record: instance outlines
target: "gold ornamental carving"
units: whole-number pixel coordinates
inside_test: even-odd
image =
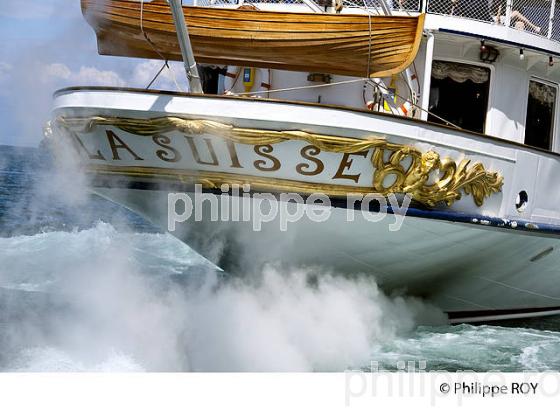
[[[132,134],[143,136],[151,136],[172,131],[177,131],[193,136],[206,134],[215,135],[239,144],[252,145],[271,145],[294,140],[304,141],[319,148],[324,151],[349,154],[365,152],[373,149],[371,160],[374,169],[371,187],[351,187],[332,184],[317,184],[286,180],[280,185],[285,189],[307,187],[306,192],[312,189],[317,189],[327,194],[338,195],[346,193],[375,193],[383,195],[396,194],[409,194],[417,201],[431,207],[443,202],[449,206],[461,198],[463,194],[471,195],[477,206],[482,206],[485,199],[496,193],[500,192],[503,184],[503,177],[496,172],[490,172],[479,162],[472,164],[470,159],[463,159],[458,162],[450,158],[441,159],[439,154],[434,151],[422,152],[413,146],[391,143],[380,137],[356,138],[317,134],[296,130],[285,130],[281,131],[247,128],[241,128],[211,120],[174,117],[161,117],[148,119],[94,116],[85,118],[57,118],[56,123],[59,127],[75,132],[90,133],[98,126],[115,127]],[[260,185],[266,185],[266,181],[270,181],[269,188],[278,188],[274,178],[263,178],[237,175],[235,180],[256,181]],[[223,173],[209,173],[203,177],[205,185],[223,183],[226,179]],[[214,183],[210,174],[215,174]]]

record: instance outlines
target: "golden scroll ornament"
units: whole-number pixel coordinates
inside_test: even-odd
[[[354,138],[319,134],[296,130],[284,130],[280,131],[237,127],[212,120],[183,118],[170,116],[146,119],[96,116],[83,118],[72,118],[60,117],[56,119],[56,125],[73,132],[90,133],[98,126],[115,127],[132,134],[143,136],[151,136],[177,130],[187,135],[215,135],[239,144],[254,145],[277,144],[283,142],[297,140],[304,141],[324,151],[350,154],[373,150],[371,161],[374,169],[371,187],[359,187],[360,193],[374,193],[383,195],[396,194],[410,194],[414,200],[432,207],[442,202],[449,206],[462,197],[462,193],[471,195],[477,206],[482,206],[485,199],[495,193],[500,192],[503,184],[503,177],[496,172],[487,171],[480,162],[472,164],[470,159],[463,159],[458,162],[450,158],[441,159],[439,154],[434,151],[422,152],[413,146],[391,143],[380,137],[362,138]],[[341,195],[341,188],[347,188],[348,193],[356,193],[356,189],[337,185],[317,184],[325,194]],[[208,185],[214,185],[210,175],[206,175],[203,182]],[[293,182],[296,188],[302,183]],[[217,182],[223,182],[223,178],[218,177]],[[284,183],[282,187],[287,188],[289,184]],[[334,189],[329,192],[330,185]]]

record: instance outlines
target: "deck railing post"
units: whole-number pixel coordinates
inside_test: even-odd
[[[306,4],[313,12],[318,13],[323,13],[323,9],[316,4],[315,1],[311,0],[302,0],[304,4]]]
[[[513,0],[508,0],[506,1],[505,20],[505,25],[506,27],[510,27],[511,25],[511,16],[513,8]],[[501,16],[497,16],[499,20],[499,18]]]
[[[391,8],[389,4],[388,4],[386,0],[379,0],[380,6],[384,14],[388,16],[392,14]]]
[[[556,0],[551,0],[550,16],[549,21],[548,31],[547,36],[549,39],[553,37],[552,36],[554,25],[555,6]]]

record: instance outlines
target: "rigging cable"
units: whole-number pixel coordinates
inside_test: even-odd
[[[375,89],[382,89],[388,92],[387,86],[376,83],[369,78],[356,78],[358,79],[346,80],[337,82],[321,84],[309,85],[267,90],[263,91],[257,91],[234,93],[231,95],[240,96],[250,96],[268,93],[272,93],[303,90],[348,84],[363,82]],[[412,106],[433,116],[448,125],[460,130],[462,130],[461,127],[428,110],[423,108],[414,102],[411,102]],[[399,98],[404,100],[406,99],[397,93],[394,94]]]
[[[159,51],[154,43],[153,43],[144,29],[143,20],[144,4],[144,0],[141,0],[140,15],[140,26],[141,32],[144,37],[153,50],[164,62],[164,63],[160,69],[150,82],[145,89],[149,89],[161,74],[166,67],[169,71],[173,81],[175,85],[179,91],[183,91],[179,85],[176,78],[175,74],[171,68],[169,64],[169,60]]]
[[[428,110],[423,108],[417,104],[411,101],[411,105],[416,108],[429,114],[448,125],[460,130],[463,130],[463,128]],[[379,84],[374,82],[370,80],[367,80],[368,84],[374,88],[381,88],[385,90],[386,91],[388,91],[388,88],[384,85]],[[405,98],[399,95],[400,94],[395,93],[396,96],[402,99],[404,99]]]
[[[369,78],[370,76],[370,64],[371,60],[372,38],[372,29],[371,14],[369,10],[366,5],[365,0],[363,0],[364,4],[364,9],[368,15],[368,25],[369,31],[368,46],[367,67],[366,77]]]

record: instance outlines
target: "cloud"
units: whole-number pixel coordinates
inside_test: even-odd
[[[45,78],[48,78],[69,79],[72,73],[70,69],[65,64],[59,63],[53,63],[46,66],[44,72]]]
[[[12,69],[12,66],[9,64],[4,62],[0,62],[0,78],[5,78]]]
[[[13,66],[7,63],[3,62],[0,61],[0,97],[7,96],[9,94],[6,89],[5,84],[7,84],[11,75],[12,69],[13,71]]]
[[[84,85],[96,85],[112,87],[124,87],[126,86],[144,88],[148,85],[163,66],[163,62],[156,60],[148,60],[135,65],[132,69],[131,75],[125,80],[121,74],[116,71],[110,70],[103,70],[93,66],[83,66],[78,70],[73,70],[63,63],[52,63],[48,64],[41,70],[43,83],[50,83],[54,82],[58,86],[63,86],[70,85],[75,86]],[[169,63],[169,68],[165,68],[159,75],[153,85],[156,88],[176,90],[186,90],[187,85],[183,66],[179,63]],[[0,65],[0,73],[3,72]]]
[[[116,71],[109,69],[101,69],[91,65],[83,65],[78,68],[71,67],[61,62],[43,62],[40,56],[27,56],[14,65],[14,69],[8,71],[7,77],[0,88],[0,97],[9,99],[10,103],[0,118],[8,122],[15,131],[15,135],[0,135],[1,139],[11,144],[22,145],[37,145],[42,138],[42,129],[46,121],[50,119],[52,104],[52,93],[57,89],[72,86],[95,86],[124,87],[128,83]]]
[[[22,7],[21,1],[11,0],[3,0],[0,4],[0,16],[5,17],[23,19],[46,18],[54,12],[55,6],[54,4],[46,2],[31,2]]]
[[[186,90],[187,86],[186,82],[184,69],[181,63],[169,62],[169,68],[165,68],[161,73],[154,84],[154,87],[175,90]],[[130,85],[137,87],[146,87],[162,67],[164,61],[154,60],[149,60],[139,63],[133,70]]]
[[[68,7],[68,0],[29,0],[24,3],[20,0],[2,0],[0,3],[0,17],[12,18],[21,20],[46,19],[55,16],[58,18],[69,16]]]
[[[0,84],[8,80],[9,77],[13,67],[9,64],[4,62],[0,62]],[[0,95],[2,93],[1,89],[0,91]]]
[[[113,86],[117,87],[121,87],[126,85],[126,81],[121,78],[118,73],[108,70],[100,70],[94,67],[81,67],[78,73],[71,76],[71,80],[75,82],[78,85],[82,84],[99,85]]]
[[[120,75],[114,71],[108,70],[101,70],[95,67],[87,66],[82,66],[79,71],[73,72],[67,65],[60,63],[49,63],[43,70],[43,82],[49,82],[53,80],[58,81],[62,80],[67,85],[72,85],[76,86],[83,85],[99,85],[117,87],[122,87],[127,85],[126,81],[122,79]]]

